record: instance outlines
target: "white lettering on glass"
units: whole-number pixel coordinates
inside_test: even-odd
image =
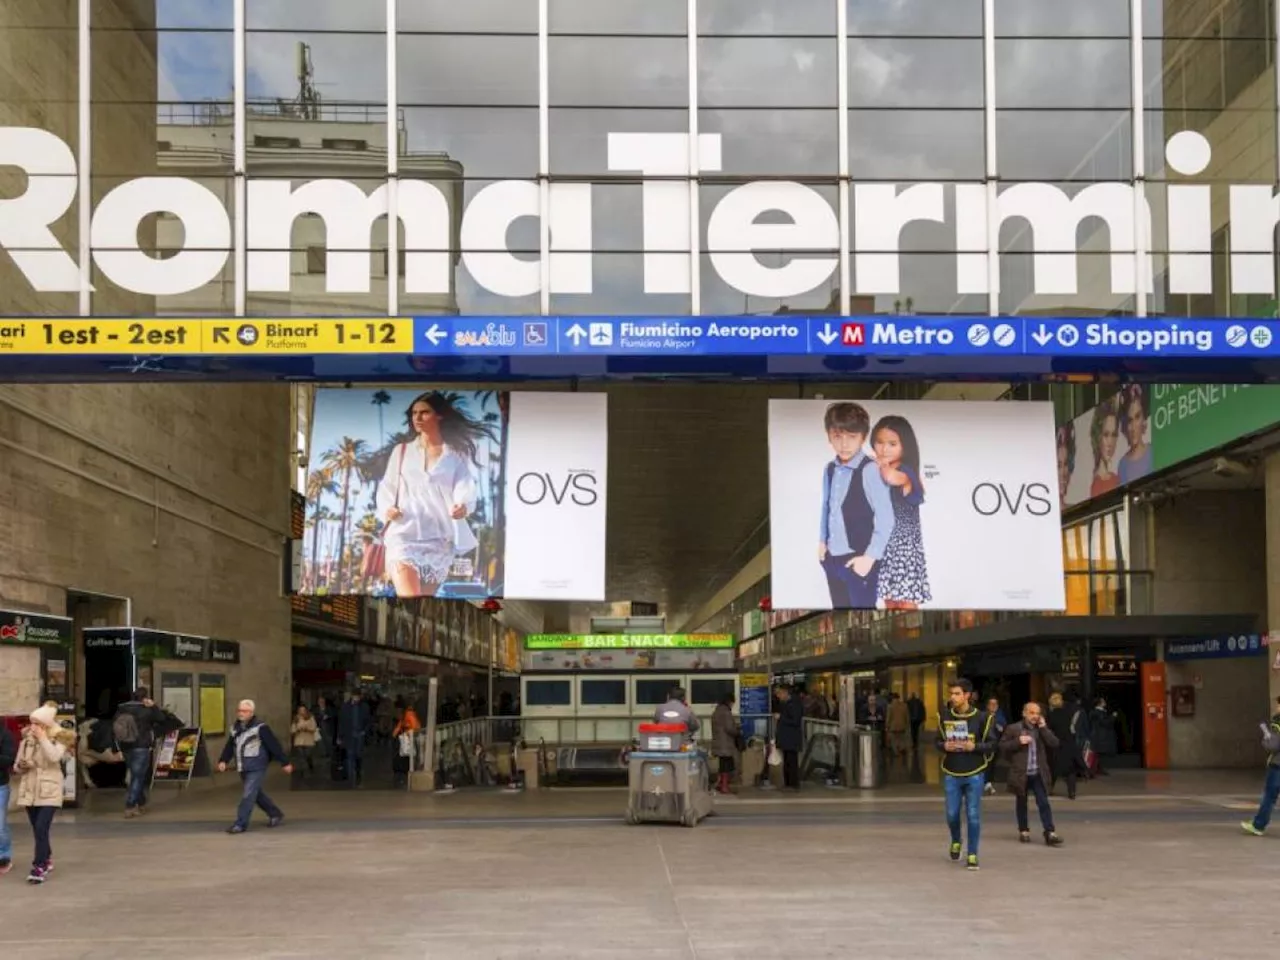
[[[1111,293],[1126,295],[1153,288],[1151,256],[1146,258],[1139,278],[1134,250],[1140,226],[1151,237],[1151,212],[1129,183],[1099,181],[1069,191],[1052,183],[1018,183],[997,192],[982,184],[853,185],[852,262],[856,294],[900,294],[902,233],[913,222],[940,223],[954,231],[958,294],[989,294],[988,241],[1007,220],[1024,223],[1031,238],[1034,295],[1076,295],[1081,227],[1088,220],[1104,224]],[[197,291],[224,270],[231,245],[230,215],[216,195],[193,179],[151,176],[124,182],[100,199],[90,222],[91,255],[106,277],[130,292],[163,296]],[[803,294],[826,283],[838,265],[839,225],[835,211],[818,191],[793,181],[757,181],[731,189],[705,216],[710,264],[729,287],[747,295],[775,298]],[[460,215],[440,188],[426,181],[401,180],[398,211],[405,238],[405,288],[408,293],[449,293],[454,262],[460,256],[477,284],[498,296],[523,297],[537,293],[541,276],[536,252],[511,251],[508,237],[516,219],[542,216],[537,185],[529,181],[498,181],[477,192]],[[344,179],[249,180],[247,194],[247,290],[257,293],[287,293],[291,287],[291,240],[297,217],[316,214],[325,224],[327,293],[368,293],[372,285],[373,226],[387,214],[387,187],[367,191]],[[73,209],[78,184],[75,157],[68,144],[50,132],[27,127],[0,127],[0,163],[25,173],[25,190],[0,202],[0,245],[37,292],[74,292],[80,284],[77,264],[52,228]],[[607,138],[609,170],[646,178],[642,184],[643,287],[646,294],[687,294],[691,289],[690,255],[697,191],[685,178],[692,168],[689,137],[678,133],[610,133]],[[1280,196],[1268,185],[1232,185],[1230,189],[1231,293],[1275,295],[1275,228],[1280,219]],[[1212,294],[1211,189],[1205,184],[1170,183],[1166,189],[1168,288],[1174,294]],[[580,295],[593,292],[592,186],[584,183],[556,183],[549,189],[550,292]],[[160,211],[182,222],[184,245],[165,260],[137,248],[138,223]],[[1213,154],[1205,137],[1189,131],[1173,135],[1165,146],[1169,170],[1189,178],[1208,170]],[[706,133],[697,139],[699,171],[722,169],[722,136]],[[946,223],[946,191],[954,195],[953,223]],[[765,264],[758,253],[783,253],[780,263]],[[454,221],[459,222],[459,249],[453,249]]]

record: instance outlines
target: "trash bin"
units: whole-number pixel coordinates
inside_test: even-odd
[[[860,728],[855,731],[856,783],[857,789],[876,789],[883,785],[882,750],[879,731],[874,729]]]

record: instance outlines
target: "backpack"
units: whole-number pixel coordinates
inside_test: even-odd
[[[93,722],[88,739],[88,745],[91,750],[100,753],[110,752],[114,746],[114,724],[108,724],[102,720]]]
[[[112,722],[112,729],[113,735],[118,745],[122,746],[136,743],[141,735],[136,719],[132,713],[123,710],[118,712]]]

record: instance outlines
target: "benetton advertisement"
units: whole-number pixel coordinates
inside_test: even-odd
[[[1280,422],[1280,386],[1237,384],[1128,384],[1112,397],[1057,429],[1057,458],[1063,507],[1077,505],[1120,489],[1154,471],[1170,467]]]
[[[308,474],[300,593],[315,595],[368,594],[379,596],[473,598],[504,596],[537,599],[603,600],[607,398],[602,394],[512,393],[415,389],[329,389],[317,391]]]
[[[988,609],[1059,610],[1064,608],[1063,558],[1055,475],[1052,406],[1045,403],[865,402],[817,400],[771,400],[769,408],[769,463],[773,604],[779,608]]]

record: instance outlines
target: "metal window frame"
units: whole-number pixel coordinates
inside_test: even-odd
[[[77,21],[78,73],[77,161],[78,283],[78,311],[81,316],[90,316],[92,311],[92,265],[91,254],[92,190],[91,172],[92,152],[91,95],[92,65],[91,40],[91,0],[79,0]]]
[[[398,71],[398,0],[386,0],[386,81],[387,85],[386,126],[387,149],[386,192],[387,210],[386,287],[387,291],[386,306],[388,316],[397,316],[399,312],[399,212],[398,191],[399,182]]]
[[[246,113],[247,65],[247,22],[246,0],[233,0],[233,222],[233,258],[234,314],[243,318],[247,313],[247,117]]]

